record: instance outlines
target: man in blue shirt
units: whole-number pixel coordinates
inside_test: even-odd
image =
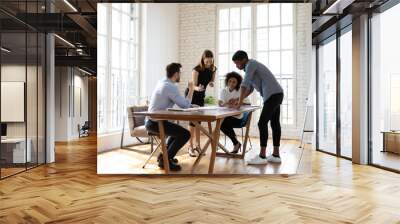
[[[192,107],[191,103],[194,87],[193,83],[189,82],[189,90],[187,98],[183,97],[175,84],[180,81],[180,72],[181,64],[177,63],[171,63],[166,68],[167,78],[159,82],[153,92],[151,97],[148,111],[150,112],[164,110],[168,108],[172,108],[175,104],[182,108],[188,108]],[[178,163],[177,159],[174,158],[179,150],[187,143],[191,136],[189,131],[181,126],[168,121],[164,121],[165,136],[168,136],[167,142],[167,146],[170,170],[173,171],[177,171],[181,170],[181,166]],[[158,122],[150,119],[147,119],[145,126],[148,131],[154,133],[159,134],[159,129]],[[164,167],[162,153],[158,157],[158,165],[162,170]]]
[[[260,154],[248,161],[248,164],[265,164],[268,162],[280,163],[281,161],[279,153],[279,149],[281,136],[280,113],[280,106],[282,103],[284,96],[282,88],[275,77],[265,65],[253,59],[249,59],[247,54],[245,51],[239,50],[233,55],[232,60],[236,65],[237,68],[246,72],[241,87],[239,100],[235,106],[236,108],[240,108],[243,102],[243,99],[250,95],[255,88],[263,98],[263,108],[258,122],[260,142]],[[266,157],[266,149],[268,137],[268,122],[271,121],[271,124],[274,150],[271,156]]]

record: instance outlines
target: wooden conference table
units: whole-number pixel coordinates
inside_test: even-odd
[[[220,107],[215,107],[195,108],[189,111],[169,111],[169,110],[149,112],[135,112],[134,115],[148,116],[153,120],[157,120],[159,125],[161,144],[161,149],[163,154],[163,158],[165,173],[169,174],[169,163],[165,139],[164,125],[162,121],[169,120],[188,121],[194,123],[197,128],[208,137],[208,140],[201,150],[198,157],[192,167],[192,173],[202,157],[204,152],[206,152],[210,143],[212,149],[208,173],[212,174],[214,169],[214,165],[217,154],[227,156],[239,158],[244,158],[245,156],[247,143],[249,135],[249,128],[253,111],[260,108],[257,106],[242,106],[239,110]],[[241,155],[233,154],[229,153],[222,144],[219,143],[220,127],[224,119],[224,118],[241,114],[245,112],[249,113],[246,125],[245,139],[244,141]],[[201,126],[199,122],[204,122],[208,123],[208,130]],[[221,154],[217,153],[217,147],[220,147],[225,153]],[[212,131],[212,122],[217,123]]]

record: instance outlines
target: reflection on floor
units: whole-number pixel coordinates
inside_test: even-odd
[[[217,157],[215,163],[214,174],[286,174],[307,173],[311,173],[311,159],[309,146],[304,150],[298,148],[299,142],[294,140],[284,140],[281,144],[281,152],[282,164],[252,165],[246,165],[245,160],[236,158]],[[142,145],[140,146],[133,146],[128,149],[117,149],[107,152],[99,154],[97,168],[99,174],[162,174],[165,172],[158,168],[156,160],[157,154],[152,158],[144,169],[142,167],[144,163],[149,156],[150,145]],[[183,169],[178,172],[174,172],[174,174],[190,174],[192,166],[196,158],[188,155],[186,146],[179,151],[177,158]],[[207,152],[193,172],[195,174],[207,174],[211,148],[209,147]],[[250,151],[246,153],[246,159],[254,156],[259,153],[258,139],[252,138],[253,147]],[[228,150],[232,148],[232,144],[227,142],[227,146]],[[272,147],[267,149],[271,153]],[[205,142],[205,138],[203,138],[201,142]]]
[[[373,156],[373,164],[374,164],[386,167],[400,171],[400,155],[398,154],[393,153],[389,152],[383,152],[375,150]]]

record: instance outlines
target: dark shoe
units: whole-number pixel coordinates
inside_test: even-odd
[[[234,148],[230,153],[236,154],[240,151],[241,147],[241,143],[237,143],[234,147]]]
[[[179,161],[177,160],[179,159],[173,158],[172,161],[173,163],[178,164]],[[157,159],[158,163],[161,158],[162,160],[162,154],[159,154],[158,158]]]
[[[180,165],[173,162],[173,160],[170,160],[169,163],[169,169],[172,171],[179,171],[181,170],[181,166]],[[161,168],[159,169],[164,169],[164,167],[163,158],[161,157],[162,158],[158,157],[160,158],[158,161],[158,166]]]

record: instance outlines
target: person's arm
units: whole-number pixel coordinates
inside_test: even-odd
[[[188,93],[186,97],[186,99],[188,99],[191,103],[193,95],[194,91],[194,83],[191,81],[189,81],[188,84]]]
[[[194,86],[194,90],[195,90],[199,92],[204,91],[204,86],[200,84],[199,86],[198,83],[198,79],[199,73],[195,70],[193,68],[192,73],[192,81]]]
[[[220,91],[218,105],[222,107],[224,107],[226,104],[225,89],[223,89]]]
[[[213,70],[212,77],[210,83],[209,82],[210,87],[214,87],[214,84],[215,76],[217,68],[215,66],[214,68],[214,72]]]
[[[178,89],[175,85],[171,84],[168,89],[167,93],[170,100],[174,102],[175,104],[181,108],[190,108],[191,106],[191,101],[187,99],[180,94]],[[190,91],[190,87],[189,90],[188,96],[193,94],[193,89],[191,90]]]
[[[235,106],[238,110],[243,103],[244,98],[248,97],[254,90],[254,86],[253,88],[252,83],[253,82],[256,69],[256,64],[251,63],[253,62],[247,62],[249,63],[247,67],[246,65],[246,70],[244,79],[241,85],[240,92],[240,96],[238,101],[236,105]]]

